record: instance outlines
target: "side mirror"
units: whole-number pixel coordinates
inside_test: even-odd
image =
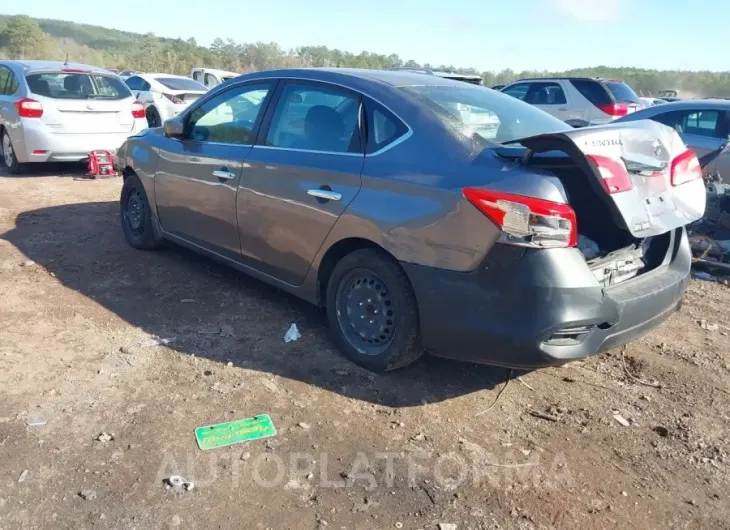
[[[164,122],[164,133],[166,137],[173,138],[181,138],[184,133],[184,124],[182,118],[178,117],[175,117]]]

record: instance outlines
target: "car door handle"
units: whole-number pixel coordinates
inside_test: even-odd
[[[562,107],[557,109],[560,111],[566,111],[568,110],[567,107]]]
[[[212,175],[220,179],[227,180],[231,180],[236,178],[236,174],[231,172],[224,169],[219,169],[212,172]]]
[[[320,199],[337,201],[341,200],[342,196],[341,194],[330,190],[322,189],[309,189],[307,192],[308,195],[316,197]]]

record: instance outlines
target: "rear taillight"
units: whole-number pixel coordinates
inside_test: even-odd
[[[162,95],[165,97],[174,104],[184,104],[185,102],[177,96],[163,93]]]
[[[629,105],[626,103],[612,103],[610,104],[598,105],[599,109],[605,113],[615,117],[624,116],[628,114],[629,109]]]
[[[145,109],[144,105],[140,102],[136,101],[132,103],[132,115],[135,119],[144,118],[145,118]]]
[[[672,186],[679,186],[691,181],[703,178],[703,172],[696,153],[690,149],[679,155],[672,161],[671,168],[671,182]]]
[[[535,248],[574,247],[577,243],[578,236],[576,216],[574,211],[569,205],[523,196],[477,188],[464,188],[463,195],[503,231],[499,241],[504,243]]]
[[[598,155],[585,155],[596,167],[602,179],[602,183],[604,187],[609,194],[613,194],[631,190],[633,186],[627,170],[623,162],[617,161],[609,157]]]
[[[43,114],[43,108],[40,102],[29,98],[22,98],[15,102],[15,104],[19,117],[26,118],[41,118]]]

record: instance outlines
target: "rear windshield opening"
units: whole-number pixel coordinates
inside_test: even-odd
[[[157,78],[155,80],[171,90],[185,90],[202,91],[204,92],[208,90],[204,85],[192,79],[182,78]]]
[[[625,83],[621,82],[606,82],[606,86],[613,95],[617,103],[641,103],[639,96],[635,93],[631,87]]]
[[[32,93],[40,96],[57,99],[100,99],[119,100],[131,97],[131,92],[119,77],[95,74],[60,72],[47,72],[45,73],[31,74],[26,76],[26,80]]]

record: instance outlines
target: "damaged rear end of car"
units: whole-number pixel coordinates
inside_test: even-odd
[[[524,368],[554,365],[600,353],[626,343],[655,328],[680,307],[690,272],[691,256],[685,226],[702,217],[705,207],[705,192],[698,160],[671,128],[652,122],[643,121],[544,134],[490,149],[489,157],[498,159],[499,178],[463,188],[464,198],[501,229],[501,236],[470,279],[451,277],[449,291],[462,300],[462,313],[449,324],[433,322],[442,337],[459,335],[463,349],[451,355],[443,338],[429,337],[444,356]]]

